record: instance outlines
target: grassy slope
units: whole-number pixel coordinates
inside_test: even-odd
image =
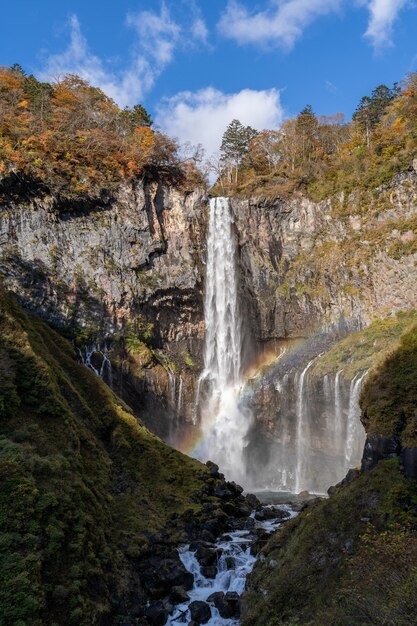
[[[128,408],[88,370],[76,362],[70,345],[41,321],[25,313],[0,292],[0,625],[37,626],[51,624],[95,624],[109,609],[112,595],[121,596],[131,586],[135,560],[146,550],[150,528],[155,536],[168,529],[173,542],[180,539],[181,523],[174,532],[172,518],[191,510],[197,512],[202,508],[198,498],[207,478],[207,468],[171,449],[139,424]]]
[[[386,359],[389,354],[399,346],[401,336],[417,322],[417,311],[399,312],[396,316],[380,319],[376,319],[368,326],[362,330],[351,333],[339,342],[316,361],[311,370],[312,375],[322,376],[342,370],[345,377],[349,379],[353,378],[357,372],[361,372],[375,367]]]
[[[334,496],[310,507],[273,537],[264,551],[265,560],[256,567],[246,599],[243,626],[277,626],[301,624],[305,626],[361,626],[365,624],[376,624],[388,626],[406,626],[417,623],[417,602],[415,592],[417,580],[417,485],[402,474],[398,458],[382,461],[370,472],[359,476],[349,484],[338,488]],[[369,377],[362,395],[362,406],[367,431],[390,436],[401,432],[403,445],[416,445],[417,326],[404,334],[399,345]]]
[[[361,404],[363,413],[363,421],[367,432],[387,436],[400,435],[402,447],[417,447],[417,326],[415,326],[402,336],[398,349],[392,352],[367,381],[364,387]]]

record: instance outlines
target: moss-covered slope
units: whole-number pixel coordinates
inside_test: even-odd
[[[210,481],[208,468],[169,448],[140,424],[130,410],[92,373],[76,362],[71,345],[38,319],[27,314],[0,292],[0,626],[117,624],[117,612],[126,604],[133,588],[139,602],[143,600],[138,572],[150,545],[161,538],[168,546],[180,540],[186,520],[189,526],[200,515],[203,504],[213,498],[202,495]]]
[[[398,458],[381,462],[370,473],[362,475],[347,486],[340,488],[332,498],[311,506],[290,523],[269,542],[264,552],[264,561],[256,568],[251,580],[251,590],[246,596],[243,626],[277,626],[301,624],[305,626],[360,626],[367,624],[406,626],[417,623],[417,606],[415,592],[417,581],[417,487],[405,478],[399,467]]]
[[[333,497],[310,506],[272,538],[252,575],[244,606],[243,626],[359,626],[367,624],[390,626],[407,626],[417,623],[417,603],[415,591],[417,582],[417,482],[406,477],[403,453],[415,450],[416,434],[417,327],[403,335],[400,344],[370,376],[362,395],[363,419],[369,434],[398,440],[398,446],[388,450],[389,454],[376,456],[370,466],[372,470],[361,473],[350,472],[349,479],[332,491]]]

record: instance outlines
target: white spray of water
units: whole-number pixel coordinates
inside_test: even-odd
[[[340,379],[343,372],[343,370],[339,370],[335,375],[334,390],[334,426],[333,430],[334,434],[334,446],[336,450],[340,448],[341,443],[343,439],[344,419],[343,412],[343,406],[341,392],[341,383]]]
[[[296,416],[297,420],[296,433],[296,465],[295,492],[298,493],[302,488],[306,488],[306,464],[308,457],[308,453],[306,449],[308,447],[310,439],[310,433],[308,409],[308,401],[305,395],[305,380],[307,373],[313,363],[312,359],[300,374],[297,381],[297,395]]]
[[[183,407],[183,399],[184,401],[183,394],[183,380],[182,376],[180,376],[178,393],[177,410],[177,415],[180,415]]]
[[[349,406],[347,422],[347,430],[345,456],[348,467],[355,463],[359,445],[359,450],[363,448],[364,440],[364,433],[363,428],[360,422],[360,409],[359,402],[360,394],[363,382],[368,372],[366,370],[364,373],[356,375],[351,381],[349,399]]]
[[[197,402],[200,406],[203,443],[198,454],[199,458],[215,460],[227,475],[238,481],[244,481],[245,475],[243,456],[245,440],[251,421],[251,413],[239,407],[239,396],[242,386],[241,373],[242,323],[239,308],[236,260],[237,249],[233,228],[233,221],[228,198],[215,198],[210,200],[209,230],[207,244],[208,249],[205,302],[204,308],[206,333],[205,338],[204,369],[199,380]],[[202,386],[206,391],[202,400]]]
[[[83,364],[94,372],[98,376],[107,382],[111,389],[113,386],[113,377],[111,361],[109,357],[110,351],[105,343],[102,348],[99,344],[85,345],[83,349],[78,348],[78,352]],[[99,368],[95,367],[92,361],[93,356],[96,356],[102,359]]]

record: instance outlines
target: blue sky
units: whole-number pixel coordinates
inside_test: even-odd
[[[349,118],[360,98],[381,83],[391,84],[417,68],[417,0],[260,0],[256,2],[232,0],[99,1],[13,0],[2,5],[2,36],[0,40],[0,64],[20,63],[26,70],[51,81],[69,72],[76,72],[98,85],[123,106],[142,102],[163,129],[184,141],[201,142],[209,153],[216,149],[225,126],[234,116],[258,128],[277,126],[287,116],[294,115],[308,102],[319,115],[342,111]]]

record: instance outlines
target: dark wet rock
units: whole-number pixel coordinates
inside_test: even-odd
[[[206,578],[213,579],[216,577],[217,573],[217,568],[214,564],[209,566],[203,566],[201,567],[201,571],[202,575]]]
[[[164,626],[170,614],[174,608],[173,604],[165,598],[164,600],[156,602],[147,608],[145,612],[145,615],[149,624],[153,626]]]
[[[417,448],[404,448],[401,453],[400,457],[403,468],[406,475],[409,479],[417,480]]]
[[[247,503],[240,503],[237,505],[233,502],[226,502],[224,505],[224,510],[226,514],[232,517],[238,518],[242,518],[247,517],[251,514],[251,509]]]
[[[397,437],[387,437],[375,434],[369,434],[366,439],[362,460],[362,471],[369,471],[381,460],[385,458],[392,458],[398,456],[400,452],[400,443]]]
[[[205,624],[210,620],[211,616],[211,610],[209,606],[206,602],[200,601],[193,601],[189,606],[190,611],[192,620],[196,622],[196,624]]]
[[[170,598],[174,603],[179,604],[187,602],[189,600],[189,596],[186,592],[184,588],[181,586],[174,586],[171,591]]]
[[[182,587],[186,590],[190,590],[194,583],[194,578],[192,574],[188,572],[180,560],[178,556],[170,558],[166,558],[155,556],[148,560],[146,569],[142,574],[143,583],[153,597],[162,597],[169,594],[173,587]]]
[[[240,604],[241,600],[239,594],[236,592],[227,592],[225,595],[225,599],[228,604],[233,610],[233,617],[239,617],[240,615]]]
[[[246,500],[252,509],[257,509],[261,508],[261,503],[257,496],[253,494],[247,494],[246,496]]]
[[[227,482],[227,486],[230,491],[235,495],[239,495],[243,493],[243,488],[239,485],[237,484],[233,481],[229,482]]]
[[[195,556],[199,562],[203,566],[209,566],[213,565],[217,562],[219,555],[220,557],[221,551],[216,546],[208,544],[204,545],[200,545],[196,551]]]
[[[256,512],[254,518],[258,521],[263,521],[275,519],[280,518],[280,511],[278,510],[273,509],[269,508],[264,508],[259,511]]]
[[[206,462],[206,466],[209,468],[210,472],[210,476],[214,478],[218,478],[220,477],[219,470],[219,466],[210,460]]]
[[[226,594],[223,592],[215,592],[209,596],[207,600],[214,605],[219,612],[221,617],[227,619],[238,617],[240,613],[240,599],[239,595],[235,592],[227,592]]]

